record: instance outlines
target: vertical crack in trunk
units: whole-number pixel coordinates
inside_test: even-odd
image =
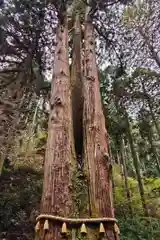
[[[76,155],[77,159],[78,167],[80,170],[83,166],[82,158],[83,152],[83,118],[83,104],[82,83],[82,71],[81,56],[82,52],[81,43],[81,29],[79,16],[77,13],[75,20],[74,30],[73,39],[73,47],[72,62],[71,75],[72,95],[72,107],[73,127],[74,139]]]
[[[84,142],[83,135],[83,103],[84,103],[82,83],[83,79],[82,48],[82,40],[80,20],[78,13],[75,18],[75,21],[73,37],[73,46],[72,63],[71,74],[72,96],[72,112],[73,124],[74,142],[76,154],[76,163],[74,164],[73,177],[73,189],[74,193],[73,195],[74,215],[80,217],[88,217],[88,191],[87,180],[83,170],[83,140]],[[78,231],[77,234],[78,237]]]

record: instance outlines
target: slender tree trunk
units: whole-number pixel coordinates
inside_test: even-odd
[[[158,124],[154,114],[153,111],[151,102],[148,96],[147,100],[151,115],[152,119],[156,129],[159,136],[160,139],[160,128]]]
[[[111,144],[109,138],[108,139],[108,148],[109,156],[111,163],[111,164],[115,164],[115,160],[112,153]]]
[[[144,94],[145,94],[148,105],[152,119],[152,120],[154,124],[156,129],[159,136],[160,139],[160,128],[158,124],[155,116],[153,110],[153,106],[151,105],[153,105],[150,98],[147,93],[145,87],[144,83],[142,81],[142,86]]]
[[[30,111],[32,107],[34,101],[36,101],[36,95],[34,94],[33,96],[32,93],[29,93],[27,97],[31,100],[28,102],[28,112],[26,116],[25,123],[26,126],[29,120],[30,115]]]
[[[45,158],[44,175],[44,179],[42,199],[41,206],[41,213],[51,214],[61,216],[68,217],[72,215],[72,193],[71,189],[72,183],[72,178],[71,174],[72,168],[72,159],[74,156],[73,150],[73,146],[71,110],[71,87],[69,70],[68,51],[68,34],[67,21],[64,21],[64,25],[59,25],[57,32],[57,44],[55,54],[54,76],[53,77],[51,91],[51,108],[49,120],[47,146]],[[43,238],[44,240],[55,239],[61,239],[61,231],[60,226],[56,221],[55,223],[51,222],[50,225],[50,230],[44,234]]]
[[[150,110],[150,112],[152,119],[153,122],[157,131],[157,133],[160,139],[160,129],[159,124],[158,124],[155,116],[153,110],[153,106],[151,105],[153,105],[150,98],[147,94],[144,83],[142,83],[143,92],[144,92],[147,98],[148,106]],[[154,146],[152,138],[153,135],[152,130],[151,126],[149,130],[148,128],[148,138],[153,154],[156,161],[157,169],[157,170],[160,174],[160,167],[159,158],[158,158],[156,150]]]
[[[28,154],[30,154],[34,147],[33,140],[34,132],[36,124],[36,121],[38,109],[40,101],[38,100],[36,105],[32,121],[29,125],[27,137],[26,135],[27,142],[26,144],[25,155],[24,160],[25,162],[28,156]]]
[[[144,151],[142,146],[140,145],[141,146],[137,146],[137,153],[138,159],[140,159],[141,166],[143,170],[144,173],[146,173],[146,169],[145,160],[147,158],[147,154],[144,155],[146,156],[140,157],[142,152]],[[142,140],[144,140],[143,138]]]
[[[160,164],[158,155],[155,147],[153,142],[151,129],[149,130],[148,131],[148,136],[147,136],[149,144],[150,144],[151,149],[153,156],[154,157],[157,169],[157,171],[160,175]]]
[[[129,187],[128,182],[128,176],[126,164],[125,148],[124,145],[124,139],[122,139],[121,144],[121,158],[123,166],[124,181],[126,193],[126,196],[128,201],[129,211],[132,217],[133,214],[132,209],[132,207],[131,196]]]
[[[130,146],[131,151],[134,165],[136,173],[139,189],[142,203],[142,205],[144,212],[145,215],[148,216],[148,213],[145,199],[144,190],[143,182],[141,177],[140,170],[139,162],[137,156],[134,145],[134,141],[133,140],[131,131],[130,126],[130,125],[127,112],[125,110],[125,115],[127,130],[128,139]]]
[[[118,151],[117,152],[117,163],[120,167],[120,159]]]
[[[101,99],[100,92],[100,86],[96,62],[94,37],[93,30],[93,26],[89,17],[88,13],[86,13],[85,31],[84,35],[85,41],[85,66],[84,91],[84,124],[83,122],[84,130],[84,158],[86,174],[88,175],[89,197],[90,217],[113,217],[113,214],[111,200],[111,191],[112,193],[111,184],[111,167],[108,155],[108,135],[105,128],[105,121],[102,109]],[[106,232],[104,239],[114,240],[113,224],[109,223],[105,225]],[[98,239],[99,236],[98,229],[96,229],[89,233],[89,239]]]

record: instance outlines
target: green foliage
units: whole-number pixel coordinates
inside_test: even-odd
[[[68,15],[70,16],[74,16],[74,18],[77,13],[79,13],[77,14],[82,15],[83,18],[84,16],[85,9],[86,3],[85,5],[84,1],[80,0],[76,0],[72,1],[72,4],[70,4],[69,8],[68,6]]]
[[[148,9],[142,4],[137,7],[138,6],[134,6],[126,7],[124,10],[122,21],[122,23],[128,26],[129,27],[133,27],[133,25],[136,25],[144,22],[145,19],[146,21],[149,14]]]
[[[159,102],[158,98],[159,80],[159,73],[151,69],[140,67],[129,73],[126,71],[120,72],[120,66],[115,66],[111,65],[101,72],[101,92],[106,123],[110,138],[112,159],[116,162],[121,163],[120,165],[114,165],[113,169],[115,209],[115,213],[120,222],[121,235],[121,239],[148,239],[159,239],[160,235],[158,218],[160,217],[160,190],[159,183],[160,181],[158,169],[159,153],[159,134],[155,123],[159,124]],[[150,221],[149,217],[142,221],[143,213],[142,204],[133,159],[133,155],[131,151],[127,130],[127,125],[126,116],[128,116],[130,127],[130,132],[133,139],[135,155],[137,154],[137,158],[139,163],[138,169],[144,185],[144,195],[148,212],[150,217],[153,217],[154,221]],[[131,201],[131,205],[133,213],[133,217],[131,219],[130,203],[127,196],[124,179],[122,161],[122,148],[121,150],[122,137],[124,140],[124,147],[123,152],[126,164],[128,178],[127,178]],[[135,13],[132,8],[127,14],[133,18],[127,20],[129,24],[135,24],[137,20],[137,11],[141,11],[135,7]]]
[[[152,217],[144,218],[142,208],[140,196],[137,182],[134,178],[128,177],[128,183],[131,194],[131,201],[133,213],[133,217],[130,216],[128,202],[126,198],[126,193],[124,185],[124,180],[121,175],[121,168],[117,165],[113,165],[113,176],[115,188],[114,189],[115,209],[116,215],[118,219],[121,232],[121,240],[135,239],[146,240],[154,239],[152,240],[158,240],[160,236],[160,221],[158,220],[160,213],[160,178],[145,178],[144,181],[145,196],[147,200],[147,205],[150,216],[154,215]],[[157,216],[158,218],[154,218]]]
[[[159,200],[160,192],[160,178],[144,178],[144,184],[145,196],[149,208],[154,211],[154,215],[160,216],[159,214],[160,212],[160,204]],[[124,180],[121,174],[120,166],[117,165],[113,166],[113,177],[115,188],[115,206],[117,209],[117,213],[122,210],[123,210],[123,214],[127,210],[128,212],[128,201],[126,198],[126,191],[124,185]],[[131,192],[131,199],[133,211],[137,214],[142,214],[141,200],[140,197],[137,180],[133,179],[135,178],[128,177],[128,182],[129,188]]]
[[[0,178],[1,183],[0,188],[0,239],[3,239],[3,236],[6,239],[22,239],[20,240],[32,239],[34,232],[34,221],[39,209],[39,204],[41,196],[42,183],[43,179],[43,174],[37,172],[30,168],[21,168],[17,169],[13,169],[2,174],[1,179]]]
[[[160,74],[157,72],[149,68],[142,68],[138,67],[140,68],[136,68],[134,72],[132,73],[132,77],[135,78],[139,77],[140,76],[145,76],[147,78],[151,78],[149,77],[155,78],[159,78],[160,76]]]
[[[140,218],[139,216],[135,215],[132,219],[129,215],[124,218],[125,217],[120,217],[118,218],[121,231],[121,240],[158,240],[160,236],[160,222],[158,219],[150,218]]]
[[[123,215],[128,214],[129,210],[129,205],[128,201],[126,197],[126,190],[124,186],[124,180],[121,175],[121,171],[118,165],[114,165],[116,166],[113,166],[113,179],[115,187],[114,196],[115,200],[115,204],[116,214],[121,215],[121,214]],[[142,209],[140,196],[138,188],[138,185],[136,180],[130,177],[128,179],[128,183],[129,187],[131,190],[131,199],[133,211],[137,213],[142,214]]]

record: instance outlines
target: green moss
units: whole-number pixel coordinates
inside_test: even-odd
[[[73,169],[72,176],[72,191],[73,209],[73,217],[84,217],[88,211],[88,192],[87,179],[85,175],[82,171],[78,171],[76,167],[76,165],[75,164]],[[85,236],[82,236],[80,233],[80,229],[73,229],[72,234],[72,238],[76,240],[85,240],[89,239]]]
[[[72,196],[74,204],[74,217],[77,217],[81,215],[85,215],[88,207],[88,190],[87,181],[86,177],[82,171],[79,171],[75,169],[72,174],[72,188],[73,186]]]
[[[47,137],[48,135],[46,131],[41,131],[40,133],[39,131],[36,137],[35,142],[36,148],[39,148],[44,146],[47,140]]]

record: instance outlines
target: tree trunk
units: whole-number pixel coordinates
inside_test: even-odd
[[[120,167],[120,161],[119,152],[117,150],[117,163]]]
[[[51,214],[61,216],[68,217],[72,215],[72,178],[72,158],[74,158],[73,143],[72,131],[71,106],[71,86],[69,69],[68,52],[68,32],[67,21],[64,21],[64,25],[59,25],[57,31],[57,44],[55,54],[54,76],[53,77],[51,89],[51,108],[49,120],[47,146],[45,158],[43,190],[41,208],[41,213],[47,214]],[[61,225],[56,222],[55,223],[51,222],[50,225],[50,230],[44,234],[44,240],[55,239],[61,239],[60,230]]]
[[[153,110],[153,105],[151,100],[147,93],[147,91],[146,91],[144,83],[142,81],[142,86],[144,94],[145,94],[148,105],[152,119],[153,122],[157,131],[157,133],[160,139],[160,128],[158,124],[155,116]]]
[[[155,116],[153,112],[151,100],[150,100],[148,96],[147,100],[151,115],[152,119],[158,134],[158,135],[160,139],[160,128],[155,117]]]
[[[86,13],[85,31],[84,35],[85,41],[84,45],[85,47],[85,65],[84,92],[84,114],[83,118],[84,122],[83,124],[84,128],[84,160],[86,173],[88,176],[89,193],[89,197],[90,217],[113,217],[113,214],[111,200],[111,194],[112,190],[111,181],[111,166],[108,155],[108,136],[107,132],[105,128],[105,121],[102,109],[101,99],[100,92],[100,85],[98,77],[98,73],[96,63],[95,47],[93,31],[93,26],[90,19],[88,14]],[[113,224],[109,223],[105,225],[106,233],[103,239],[107,239],[111,240],[114,239]],[[99,236],[98,229],[94,229],[93,231],[89,233],[89,239],[98,239]]]
[[[131,151],[134,165],[136,173],[139,189],[142,203],[143,210],[145,215],[148,216],[148,213],[145,199],[143,183],[140,172],[140,168],[139,163],[135,149],[134,144],[134,142],[132,136],[130,125],[127,112],[125,110],[125,115],[127,130],[127,135],[130,146]]]
[[[124,181],[126,193],[127,200],[128,200],[129,211],[132,217],[133,214],[132,209],[132,205],[130,191],[128,183],[128,176],[126,164],[125,148],[124,145],[124,139],[122,139],[121,144],[121,158],[123,166]]]
[[[153,156],[155,160],[157,171],[159,175],[160,173],[160,164],[158,155],[153,141],[152,134],[152,130],[150,129],[149,128],[147,136],[149,144],[150,144],[151,149]]]
[[[110,140],[109,139],[108,137],[108,150],[109,156],[111,163],[111,164],[115,164],[115,159],[112,153],[111,144]]]
[[[36,124],[37,115],[40,102],[40,101],[39,99],[36,103],[36,106],[34,112],[32,121],[29,125],[26,138],[27,140],[26,144],[25,151],[24,161],[26,161],[29,154],[33,151],[34,145],[33,140],[34,132]]]
[[[152,118],[153,124],[154,124],[157,131],[157,133],[160,139],[160,130],[159,125],[154,114],[153,109],[153,105],[151,100],[146,91],[144,83],[142,83],[142,85],[143,91],[146,96],[149,109],[150,109],[150,113]],[[150,143],[151,149],[153,153],[153,155],[156,161],[157,169],[158,173],[160,173],[160,167],[159,158],[158,158],[156,150],[154,145],[153,142],[152,135],[153,137],[152,129],[151,125],[150,127],[149,125],[150,129],[148,129],[148,135],[147,135],[149,143]]]

